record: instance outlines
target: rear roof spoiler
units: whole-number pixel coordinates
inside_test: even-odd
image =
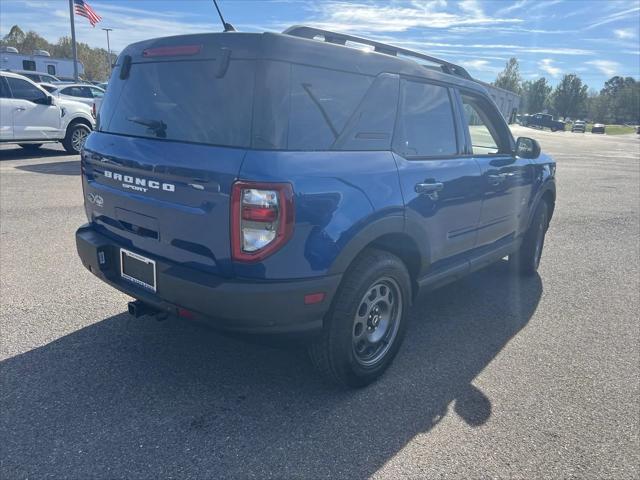
[[[467,71],[463,67],[435,57],[418,52],[375,41],[360,37],[316,28],[308,26],[298,25],[287,28],[282,34],[309,39],[319,39],[316,37],[322,37],[324,42],[346,46],[346,42],[350,42],[373,47],[374,51],[380,53],[392,56],[424,60],[439,66],[441,71],[447,74],[459,76],[468,80],[475,81]]]

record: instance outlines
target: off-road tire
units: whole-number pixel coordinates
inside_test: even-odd
[[[398,257],[388,252],[373,248],[368,248],[360,254],[347,271],[335,296],[332,307],[325,320],[323,331],[309,346],[309,353],[312,363],[325,378],[341,386],[356,388],[366,386],[380,377],[395,357],[402,342],[407,326],[407,317],[411,299],[411,283],[409,274],[405,265]],[[357,337],[355,330],[363,324],[362,306],[367,302],[365,295],[369,295],[369,290],[379,285],[386,280],[398,292],[399,310],[395,317],[397,324],[394,335],[384,344],[386,349],[380,351],[381,357],[371,365],[363,365],[355,345]],[[376,291],[384,292],[379,286]],[[360,326],[353,323],[360,322]]]

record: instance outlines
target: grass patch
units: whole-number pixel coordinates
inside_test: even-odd
[[[610,135],[631,134],[636,132],[636,127],[634,127],[623,125],[605,125],[605,134]],[[565,127],[565,131],[571,132],[572,124],[568,122]],[[591,132],[591,127],[592,129],[593,124],[589,123],[586,126],[586,132]]]

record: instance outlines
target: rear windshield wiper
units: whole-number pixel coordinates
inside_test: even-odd
[[[159,138],[166,138],[166,133],[167,125],[163,121],[159,120],[148,119],[140,117],[127,117],[126,120],[145,126]]]

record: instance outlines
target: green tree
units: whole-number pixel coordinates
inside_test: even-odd
[[[542,111],[547,105],[547,101],[552,89],[545,78],[543,77],[535,81],[525,81],[522,85],[522,96],[523,106],[522,110],[528,113],[537,113]]]
[[[608,123],[638,123],[640,115],[640,83],[631,77],[626,77],[614,76],[605,82],[604,86],[600,93],[601,98],[599,101],[601,118]]]
[[[576,74],[565,74],[562,79],[553,92],[551,104],[555,113],[562,117],[574,117],[585,111],[587,98],[587,92],[588,88]]]
[[[521,94],[521,77],[519,71],[519,65],[516,58],[512,57],[507,62],[503,71],[499,73],[496,79],[493,83],[494,86],[508,90],[518,94]]]
[[[4,36],[0,43],[3,46],[10,46],[16,48],[20,47],[24,41],[25,36],[24,32],[20,29],[18,25],[13,25],[8,34]]]

